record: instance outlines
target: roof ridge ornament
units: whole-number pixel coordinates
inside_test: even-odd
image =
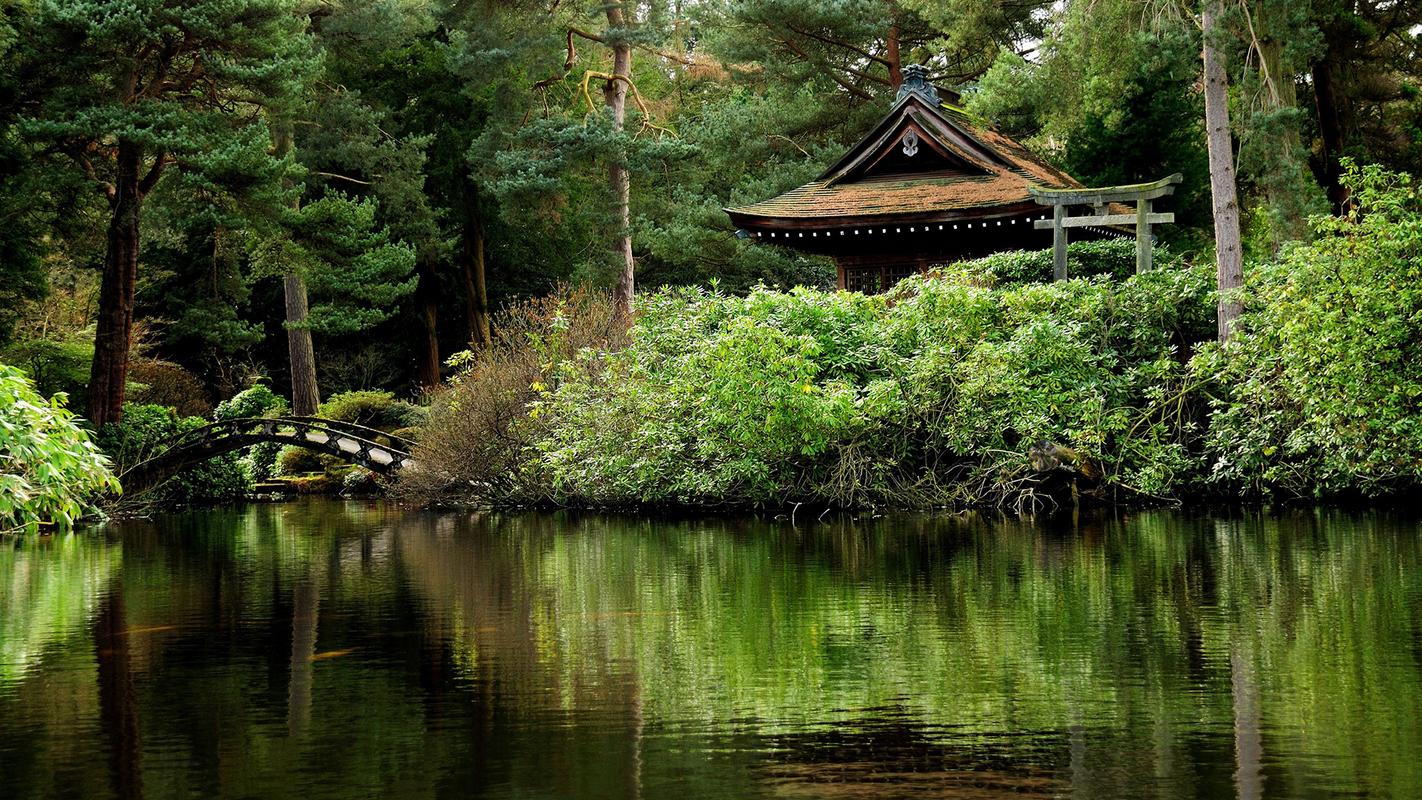
[[[919,64],[912,64],[903,68],[903,81],[898,90],[895,100],[896,104],[904,99],[908,94],[913,93],[937,108],[941,103],[937,90],[929,81],[926,67]]]

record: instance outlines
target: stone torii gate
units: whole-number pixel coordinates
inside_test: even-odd
[[[1137,248],[1137,273],[1148,271],[1152,266],[1151,226],[1155,224],[1174,223],[1174,213],[1153,213],[1151,201],[1173,194],[1176,185],[1183,181],[1183,175],[1177,173],[1160,180],[1150,183],[1090,189],[1052,189],[1036,186],[1028,187],[1032,198],[1040,205],[1053,207],[1053,219],[1035,221],[1034,229],[1053,229],[1054,281],[1067,280],[1067,229],[1075,227],[1125,225],[1135,224]],[[1136,202],[1136,214],[1109,214],[1108,203]],[[1067,216],[1068,206],[1091,205],[1096,213],[1082,216]]]

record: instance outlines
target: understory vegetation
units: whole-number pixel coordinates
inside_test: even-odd
[[[107,461],[67,407],[65,395],[43,398],[19,370],[0,364],[0,533],[35,532],[45,525],[66,533],[78,519],[97,510],[95,502],[100,495],[120,490]]]
[[[780,506],[802,503],[845,507],[1000,505],[1022,511],[1051,507],[1076,492],[1114,501],[1150,501],[1192,496],[1385,494],[1422,485],[1422,290],[1422,211],[1408,177],[1370,168],[1351,176],[1355,207],[1346,217],[1316,219],[1315,238],[1252,270],[1242,331],[1226,345],[1216,344],[1213,269],[1159,254],[1157,270],[1138,276],[1110,265],[1131,263],[1131,242],[1089,245],[1098,274],[1060,283],[1036,283],[1042,253],[1003,254],[906,280],[888,295],[756,289],[743,297],[699,288],[668,289],[642,297],[630,332],[616,336],[608,303],[583,290],[517,306],[505,316],[495,347],[461,357],[463,371],[437,399],[400,492],[416,500],[506,504]]]

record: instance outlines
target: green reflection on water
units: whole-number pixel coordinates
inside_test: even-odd
[[[1327,512],[1222,519],[1163,512],[1041,526],[975,517],[915,517],[805,525],[739,520],[676,521],[571,515],[437,515],[316,502],[168,516],[85,537],[0,550],[0,586],[24,586],[0,599],[0,761],[32,797],[92,790],[130,796],[666,796],[891,796],[906,792],[1153,797],[1422,796],[1421,554],[1415,521]]]
[[[122,559],[121,548],[73,534],[13,541],[0,538],[0,686],[15,683],[31,671],[49,649],[60,647],[71,637],[85,635],[99,598],[106,590]]]

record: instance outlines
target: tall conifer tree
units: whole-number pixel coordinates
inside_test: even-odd
[[[296,93],[311,65],[305,20],[294,0],[39,0],[28,55],[36,97],[30,111],[28,131],[46,141],[48,152],[64,154],[101,190],[110,207],[94,356],[88,390],[90,418],[98,425],[121,420],[125,396],[145,202],[171,168],[201,170],[205,154],[227,140],[235,128],[260,124],[261,107],[271,99]]]

